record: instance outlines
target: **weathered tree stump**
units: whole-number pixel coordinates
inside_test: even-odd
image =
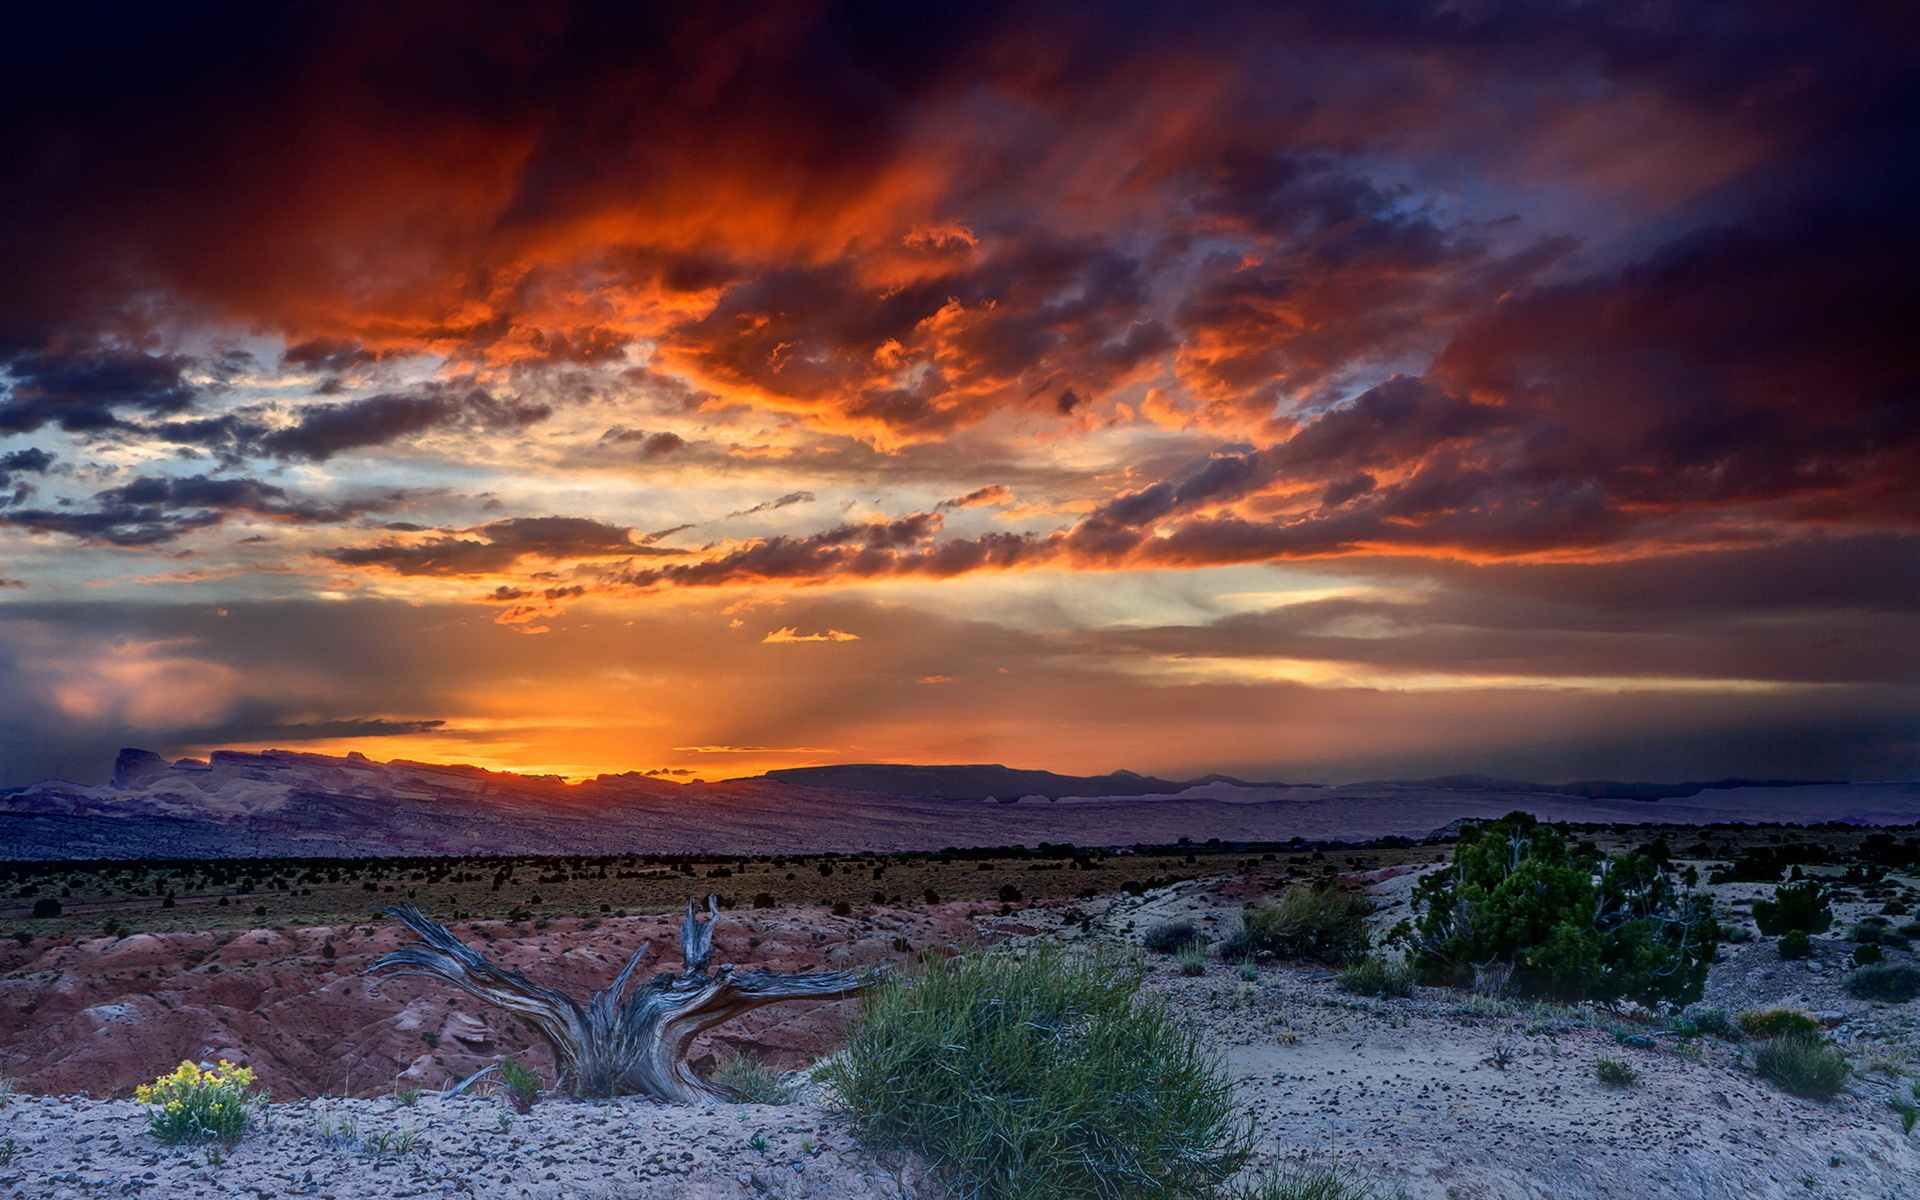
[[[637,948],[613,983],[582,1004],[566,994],[534,984],[519,972],[499,969],[410,904],[383,909],[423,939],[383,957],[363,972],[434,976],[522,1018],[543,1036],[555,1053],[558,1091],[581,1099],[636,1095],[677,1103],[724,1101],[725,1093],[695,1076],[684,1060],[691,1043],[703,1031],[756,1008],[781,1001],[849,998],[865,990],[860,977],[851,971],[790,975],[763,972],[735,975],[730,965],[708,974],[718,899],[709,895],[707,920],[701,921],[690,898],[680,933],[684,971],[658,973],[622,1000],[632,974],[653,948],[651,940]]]

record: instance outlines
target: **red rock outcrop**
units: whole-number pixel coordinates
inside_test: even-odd
[[[121,1097],[182,1061],[232,1060],[252,1067],[277,1099],[331,1095],[377,1096],[408,1087],[438,1088],[513,1054],[552,1075],[546,1047],[509,1016],[431,979],[362,977],[360,970],[411,937],[395,923],[371,925],[159,934],[65,940],[0,955],[0,1071],[25,1092]],[[904,960],[897,938],[913,951],[965,944],[975,937],[965,904],[916,909],[872,908],[841,918],[817,908],[738,911],[724,914],[715,940],[716,962],[783,971],[859,968]],[[583,998],[609,982],[639,941],[657,948],[640,975],[680,965],[670,915],[547,923],[457,922],[452,928],[497,963]],[[694,1062],[753,1050],[785,1070],[830,1051],[842,1034],[845,1004],[796,1003],[772,1006],[715,1029],[694,1050]]]

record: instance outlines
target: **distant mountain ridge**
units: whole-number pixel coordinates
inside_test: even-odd
[[[1744,788],[1778,788],[1840,785],[1849,782],[1844,780],[1761,780],[1731,777],[1709,782],[1688,782],[1669,784],[1604,780],[1586,780],[1557,785],[1500,779],[1476,774],[1463,774],[1413,781],[1394,781],[1410,786],[1423,786],[1462,790],[1554,794],[1600,799],[1647,801],[1692,797],[1708,790]]]
[[[281,751],[214,751],[205,759],[170,760],[146,750],[123,750],[108,782],[94,787],[55,780],[0,792],[0,859],[162,859],[450,854],[771,854],[1054,843],[1118,847],[1216,839],[1229,844],[1424,836],[1453,824],[1525,809],[1545,820],[1608,823],[1835,820],[1880,825],[1920,824],[1920,783],[1705,789],[1686,802],[1630,796],[1572,796],[1543,786],[1456,776],[1434,781],[1327,786],[1249,783],[1218,774],[1177,782],[1122,771],[1100,776],[1073,776],[988,765],[867,764],[788,769],[746,779],[680,784],[630,771],[575,783],[459,765]]]
[[[1191,788],[1222,782],[1241,787],[1289,788],[1296,785],[1275,782],[1253,783],[1214,773],[1194,780],[1172,781],[1122,770],[1099,776],[1067,776],[1048,771],[1015,769],[998,764],[944,765],[887,764],[867,763],[776,769],[751,778],[776,780],[812,787],[828,787],[940,799],[1011,802],[1027,797],[1174,795]]]

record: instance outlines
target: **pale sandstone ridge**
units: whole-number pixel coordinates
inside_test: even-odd
[[[1247,784],[1216,778],[1166,793],[967,800],[810,786],[770,777],[681,785],[636,773],[605,775],[577,784],[462,766],[297,753],[214,751],[208,759],[167,760],[148,751],[126,750],[107,783],[92,787],[53,780],[0,793],[0,855],[13,859],[170,858],[416,854],[789,853],[830,850],[931,850],[955,846],[1073,842],[1088,846],[1175,842],[1182,837],[1236,841],[1423,837],[1456,821],[1529,810],[1544,819],[1604,823],[1821,822],[1920,823],[1920,783],[1874,783],[1711,789],[1685,798],[1652,802],[1392,783],[1324,787]]]

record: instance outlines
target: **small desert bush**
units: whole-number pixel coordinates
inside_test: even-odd
[[[1768,1039],[1755,1046],[1753,1052],[1756,1071],[1788,1093],[1806,1099],[1829,1100],[1845,1087],[1851,1068],[1845,1057],[1822,1040],[1797,1036]]]
[[[1850,959],[1856,968],[1868,967],[1883,962],[1885,957],[1883,949],[1878,944],[1863,944],[1855,946]]]
[[[1368,957],[1342,971],[1337,978],[1337,985],[1347,992],[1358,995],[1407,997],[1413,995],[1416,980],[1413,970],[1403,962],[1390,962],[1377,957]]]
[[[1073,957],[1045,947],[1021,959],[978,952],[928,964],[918,978],[893,976],[871,992],[844,1051],[822,1071],[864,1141],[875,1150],[915,1150],[946,1169],[961,1200],[1075,1200],[1125,1196],[1133,1200],[1167,1200],[1207,1194],[1230,1178],[1245,1161],[1251,1130],[1236,1113],[1232,1081],[1221,1062],[1159,1002],[1141,993],[1142,974],[1102,957]]]
[[[243,1138],[254,1122],[258,1109],[265,1099],[264,1093],[254,1090],[255,1073],[222,1059],[214,1069],[204,1071],[191,1062],[182,1062],[175,1071],[147,1085],[136,1087],[135,1100],[148,1107],[149,1129],[156,1138],[168,1144],[234,1143]]]
[[[1780,936],[1776,947],[1779,958],[1788,960],[1808,958],[1812,952],[1810,935],[1803,930],[1793,929]]]
[[[1908,964],[1881,963],[1862,967],[1848,974],[1841,983],[1843,987],[1854,999],[1906,1003],[1920,996],[1920,969]]]
[[[744,1052],[734,1055],[710,1080],[735,1102],[777,1105],[793,1103],[793,1090],[774,1069],[756,1054]]]
[[[1596,1059],[1594,1065],[1595,1076],[1602,1084],[1613,1087],[1626,1087],[1636,1082],[1639,1077],[1639,1071],[1626,1061],[1603,1056]]]
[[[1823,1028],[1817,1020],[1805,1011],[1785,1008],[1744,1011],[1735,1017],[1735,1024],[1746,1037],[1756,1040],[1795,1038],[1818,1041],[1823,1035]]]
[[[1335,965],[1353,962],[1365,956],[1371,946],[1367,922],[1375,904],[1362,892],[1329,883],[1289,889],[1279,900],[1251,905],[1242,912],[1241,927],[1222,944],[1221,956],[1232,962],[1265,953],[1298,958],[1315,958]]]
[[[1156,924],[1147,931],[1143,938],[1143,946],[1152,953],[1175,954],[1190,944],[1199,943],[1204,946],[1208,939],[1189,921],[1170,921]]]
[[[1272,1170],[1230,1193],[1234,1200],[1373,1200],[1377,1193],[1373,1186],[1335,1165],[1311,1166],[1297,1164]]]

